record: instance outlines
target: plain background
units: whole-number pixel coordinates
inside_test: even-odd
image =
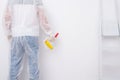
[[[103,6],[101,6],[103,10],[102,13],[103,14],[101,18],[103,19],[102,30],[103,28],[102,32],[104,33],[102,33],[104,37],[102,39],[102,49],[101,64],[102,64],[101,71],[102,71],[101,74],[101,80],[120,80],[120,27],[119,29],[120,25],[119,27],[120,23],[120,0],[101,0],[102,4],[101,5]]]
[[[103,37],[102,41],[103,43],[103,45],[102,50],[103,48],[102,53],[102,73],[101,80],[120,80],[120,37]]]
[[[53,30],[60,33],[60,35],[55,45],[56,46],[54,50],[52,51],[51,51],[44,46],[43,41],[45,37],[43,33],[44,32],[41,32],[40,41],[40,62],[41,70],[43,77],[44,80],[98,80],[99,78],[99,66],[100,48],[100,42],[101,44],[100,37],[101,36],[100,29],[100,23],[99,14],[100,16],[99,0],[45,0],[43,1],[45,6],[47,15],[50,23],[51,23]],[[3,27],[1,21],[4,9],[6,2],[6,0],[0,0],[0,80],[7,80],[8,78],[10,54],[9,51],[10,45],[5,36],[4,33]]]

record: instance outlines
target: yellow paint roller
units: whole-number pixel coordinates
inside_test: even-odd
[[[48,38],[46,41],[45,39],[45,44],[48,48],[52,50],[54,48],[50,41],[49,40]],[[57,38],[59,34],[60,33],[56,33],[54,37],[55,38]]]

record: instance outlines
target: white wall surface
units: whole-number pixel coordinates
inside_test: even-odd
[[[120,36],[120,25],[119,27],[120,23],[120,1],[118,0],[101,0],[102,14],[101,19],[102,17],[102,32],[104,33],[102,33],[104,37],[102,39],[102,47],[101,62],[101,80],[120,80],[120,37],[117,36]]]
[[[44,0],[44,3],[48,17],[49,21],[53,27],[52,27],[54,31],[59,31],[60,35],[53,51],[51,51],[44,47],[43,43],[42,42],[45,37],[43,33],[41,33],[42,38],[41,36],[40,43],[41,41],[40,48],[40,61],[41,71],[43,76],[43,80],[98,80],[99,68],[99,55],[100,49],[99,51],[100,37],[99,18],[99,0]],[[4,34],[3,33],[3,29],[1,24],[1,20],[0,20],[0,68],[0,80],[7,80],[8,76],[9,66],[9,44]],[[0,0],[0,19],[1,19],[2,15],[6,1],[4,0]]]
[[[120,35],[119,32],[119,8],[118,10],[119,6],[118,8],[118,2],[116,2],[120,0],[100,0],[101,2],[101,12],[102,26],[102,32],[103,36],[119,36]]]
[[[120,37],[103,37],[102,42],[103,42],[102,45],[103,43],[102,50],[103,50],[102,53],[102,75],[101,80],[120,80]]]

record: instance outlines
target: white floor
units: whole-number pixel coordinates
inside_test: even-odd
[[[102,43],[103,41],[102,46],[103,44],[102,49],[103,49],[102,54],[102,80],[120,80],[120,37],[103,37]]]

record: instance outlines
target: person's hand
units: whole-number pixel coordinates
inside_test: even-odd
[[[9,42],[12,38],[12,35],[8,35],[7,38]]]
[[[49,36],[48,40],[51,42],[54,42],[55,40],[54,34],[52,32]]]

